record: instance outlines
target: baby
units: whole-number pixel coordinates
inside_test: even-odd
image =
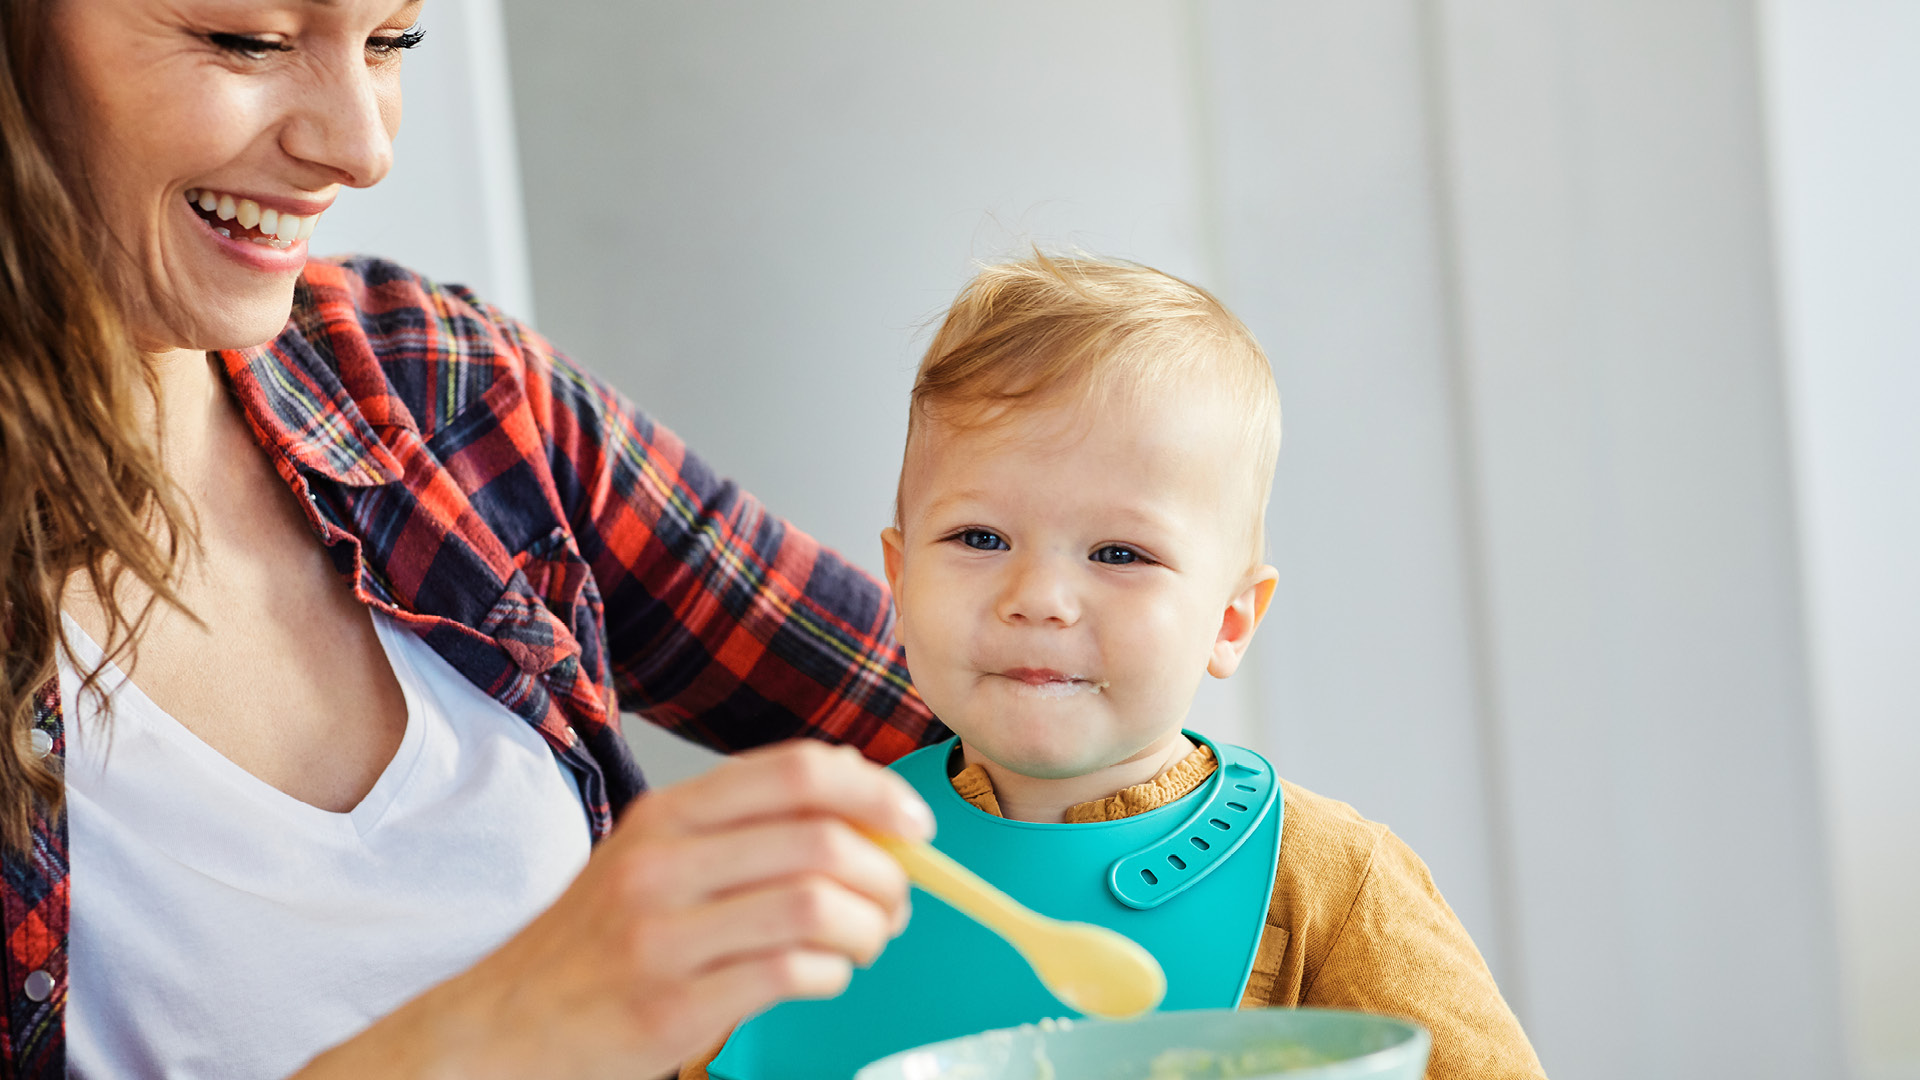
[[[1267,360],[1247,329],[1207,292],[1144,266],[1040,255],[983,270],[956,300],[923,360],[914,389],[894,524],[881,539],[914,685],[957,737],[894,764],[926,797],[940,823],[936,845],[1039,912],[1113,927],[1151,950],[1168,974],[1166,1008],[1304,1006],[1356,1009],[1414,1018],[1432,1032],[1431,1078],[1541,1077],[1540,1064],[1475,948],[1415,855],[1390,832],[1341,804],[1280,781],[1260,754],[1205,739],[1206,718],[1188,716],[1200,679],[1234,674],[1272,598],[1278,571],[1263,562],[1263,522],[1279,441],[1279,400]],[[835,1000],[784,1004],[743,1025],[709,1068],[724,1080],[845,1080],[863,1063],[908,1046],[1065,1013],[1010,948],[939,902],[923,896],[906,931]]]

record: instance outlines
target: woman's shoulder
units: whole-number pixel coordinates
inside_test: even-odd
[[[369,396],[398,407],[425,434],[486,397],[504,382],[522,388],[530,380],[545,381],[555,359],[551,346],[534,331],[488,304],[462,285],[441,282],[396,263],[367,255],[310,259],[296,286],[288,329],[321,362],[338,374],[345,390],[364,403]]]
[[[516,367],[531,354],[547,354],[552,348],[535,332],[474,294],[465,284],[437,281],[404,266],[369,255],[310,259],[300,275],[288,328],[320,344],[323,337],[347,346],[361,346],[382,364],[429,363],[459,367]]]
[[[504,319],[464,285],[442,282],[396,262],[369,255],[313,256],[302,270],[294,301],[295,315],[305,312],[335,319],[356,311],[372,315],[403,310],[462,310],[470,316]]]

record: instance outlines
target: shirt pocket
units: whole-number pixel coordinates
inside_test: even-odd
[[[1272,1006],[1291,1006],[1298,1004],[1299,982],[1284,977],[1287,948],[1290,941],[1290,930],[1268,919],[1264,925],[1250,974],[1241,999],[1240,1008],[1258,1008]]]
[[[590,567],[580,554],[571,533],[563,527],[556,527],[513,556],[514,569],[524,577],[527,589],[539,598],[545,607],[578,635],[598,605],[598,589],[591,588],[592,578]]]

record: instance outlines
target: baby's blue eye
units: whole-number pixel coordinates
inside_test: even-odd
[[[988,530],[980,529],[967,529],[959,533],[958,537],[962,543],[971,548],[985,551],[1008,550],[1009,546],[1000,536]]]
[[[1108,565],[1126,565],[1140,561],[1141,557],[1136,551],[1120,545],[1107,545],[1096,550],[1089,556],[1092,561]]]

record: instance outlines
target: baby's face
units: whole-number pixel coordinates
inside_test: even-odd
[[[899,631],[913,679],[934,712],[976,752],[1017,773],[1042,778],[1078,776],[1128,760],[1181,726],[1201,676],[1231,674],[1252,634],[1276,577],[1271,567],[1249,567],[1249,497],[1232,424],[1208,395],[1176,393],[1154,403],[1033,408],[990,430],[973,432],[932,424],[909,454],[902,486],[901,527],[884,533],[887,573],[899,608]]]

